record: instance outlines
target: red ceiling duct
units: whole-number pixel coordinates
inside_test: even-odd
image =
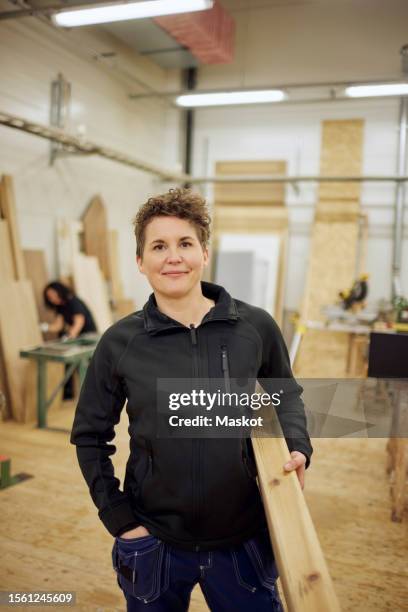
[[[231,62],[233,58],[234,46],[235,20],[221,5],[218,0],[215,0],[212,8],[208,10],[160,17],[155,17],[154,21],[181,44],[189,49],[192,54],[203,64],[214,64]]]

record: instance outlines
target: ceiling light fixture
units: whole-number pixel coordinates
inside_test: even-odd
[[[251,104],[264,103],[279,102],[285,99],[285,93],[281,90],[272,90],[246,91],[202,93],[180,95],[176,99],[176,105],[184,107],[194,107],[213,106],[228,105]]]
[[[371,97],[394,96],[408,95],[408,83],[389,83],[387,84],[382,84],[362,85],[350,86],[345,89],[345,95],[349,97]]]
[[[206,10],[212,8],[213,4],[213,0],[149,0],[147,1],[111,4],[95,5],[70,10],[66,10],[53,14],[52,19],[56,25],[64,27],[75,27],[120,21],[153,17],[172,14],[193,12]]]

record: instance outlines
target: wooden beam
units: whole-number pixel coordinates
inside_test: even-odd
[[[271,540],[287,606],[289,612],[340,612],[340,607],[320,544],[295,471],[286,473],[282,466],[291,458],[285,440],[281,437],[253,437],[252,441],[258,470],[259,484],[265,509]]]

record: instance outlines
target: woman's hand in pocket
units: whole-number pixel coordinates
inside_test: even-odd
[[[120,537],[123,539],[129,539],[146,536],[150,534],[146,528],[142,525],[139,526],[123,533]]]

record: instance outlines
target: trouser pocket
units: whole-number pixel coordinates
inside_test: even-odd
[[[258,577],[262,585],[268,589],[273,589],[275,585],[275,582],[279,576],[278,570],[275,561],[273,550],[270,541],[269,533],[267,527],[266,527],[254,537],[248,540],[244,544],[244,546]]]
[[[112,552],[112,558],[113,566],[117,574],[118,584],[124,592],[146,603],[153,601],[159,597],[168,587],[169,579],[169,556],[167,546],[160,540],[152,535],[130,539],[116,538]]]
[[[270,591],[271,593],[275,591],[275,584],[276,580],[279,576],[269,538],[267,528],[254,537],[246,541],[239,547],[231,548],[232,559],[235,573],[238,584],[249,591],[255,592],[261,585]]]

